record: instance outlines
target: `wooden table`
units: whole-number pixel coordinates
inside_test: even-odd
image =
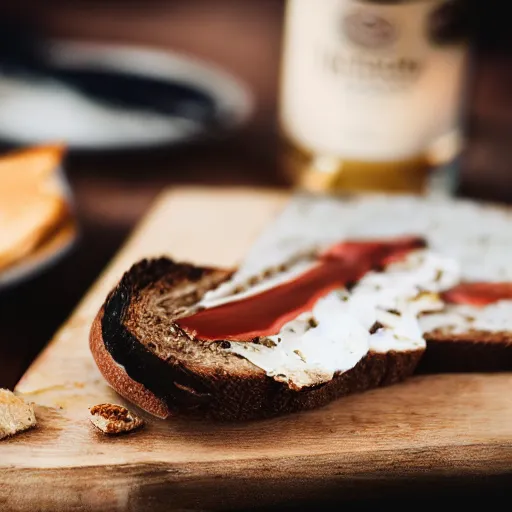
[[[95,366],[87,345],[92,322],[108,292],[133,262],[157,254],[171,254],[179,260],[230,268],[240,260],[264,228],[288,200],[287,194],[241,188],[174,188],[162,194],[137,229],[15,388],[26,400],[35,402],[39,428],[0,443],[0,506],[18,512],[32,511],[36,502],[40,511],[81,510],[92,512],[135,510],[152,512],[182,510],[244,510],[258,506],[315,505],[320,508],[381,497],[390,501],[416,502],[418,494],[443,503],[463,492],[466,503],[512,485],[512,414],[511,399],[512,373],[417,375],[403,383],[342,398],[322,408],[262,421],[223,423],[176,415],[168,421],[147,417],[146,428],[126,436],[106,438],[88,422],[88,407],[98,403],[125,403],[106,383]]]

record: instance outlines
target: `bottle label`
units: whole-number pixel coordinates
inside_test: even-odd
[[[406,159],[423,154],[436,139],[453,131],[457,124],[460,101],[465,49],[462,44],[450,44],[448,31],[443,31],[447,18],[447,0],[424,0],[377,2],[358,0],[288,0],[283,57],[281,104],[281,120],[284,131],[299,146],[318,153],[351,159],[373,161],[386,161]]]

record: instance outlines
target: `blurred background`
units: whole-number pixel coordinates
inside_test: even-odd
[[[285,5],[284,0],[94,1],[19,0],[0,2],[0,71],[35,69],[51,80],[56,76],[36,58],[48,39],[149,47],[176,55],[175,73],[185,73],[192,85],[186,90],[165,88],[162,84],[116,83],[114,93],[141,94],[142,102],[172,97],[180,99],[179,106],[162,100],[161,111],[193,120],[193,125],[179,124],[181,131],[170,133],[158,117],[144,120],[149,128],[141,134],[131,126],[114,124],[108,134],[117,134],[106,147],[94,143],[95,129],[79,136],[94,142],[71,148],[64,164],[80,229],[80,240],[64,259],[47,271],[0,292],[0,387],[13,387],[27,366],[58,328],[158,194],[165,187],[179,184],[289,187],[279,165],[278,94]],[[512,201],[511,143],[512,133],[512,39],[503,5],[472,1],[464,2],[468,58],[464,73],[464,102],[461,117],[465,144],[457,162],[457,195],[503,202]],[[35,90],[23,88],[18,81],[0,80],[0,138],[3,149],[24,144],[20,137],[30,132],[36,137],[59,112],[51,107],[57,93],[49,91],[47,109],[39,111],[28,100]],[[59,60],[83,54],[82,61],[106,58],[110,65],[140,66],[140,62],[153,62],[148,54],[121,55],[101,47],[64,47]],[[24,119],[21,128],[12,129],[12,116],[18,115],[17,102],[23,90]],[[150,142],[141,148],[121,134],[125,133],[135,139],[145,136]],[[209,85],[207,93],[193,88],[196,81]],[[94,89],[98,76],[88,76],[88,84]],[[64,129],[73,134],[77,124],[64,124]],[[73,83],[77,76],[68,73],[63,79]],[[77,105],[69,98],[69,110]],[[107,127],[110,117],[102,112]],[[157,59],[163,69],[168,64]],[[177,111],[186,103],[187,111]],[[194,58],[181,60],[183,54]]]

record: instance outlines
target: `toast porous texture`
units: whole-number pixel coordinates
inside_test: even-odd
[[[33,405],[26,402],[9,390],[5,389],[0,389],[0,440],[32,428],[36,426],[36,419]]]
[[[128,433],[141,428],[144,426],[144,420],[133,413],[124,407],[117,404],[104,403],[93,406],[89,410],[91,423],[99,430],[105,434],[110,435],[118,435]]]
[[[176,322],[210,289],[214,288],[231,276],[231,271],[198,267],[161,258],[138,262],[125,274],[115,289],[110,293],[91,330],[91,350],[101,372],[112,387],[123,396],[149,412],[159,409],[161,418],[174,411],[210,417],[220,420],[241,420],[260,419],[322,406],[341,396],[400,381],[413,373],[424,350],[367,354],[353,369],[335,376],[325,384],[296,391],[266,375],[264,371],[245,359],[224,350],[226,341],[204,342],[191,337],[180,329]]]

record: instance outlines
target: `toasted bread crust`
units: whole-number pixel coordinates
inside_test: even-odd
[[[425,335],[427,346],[425,354],[418,367],[418,373],[465,372],[489,372],[512,371],[512,336],[508,333],[493,333],[481,331],[475,331],[459,334],[452,334],[439,329]]]
[[[103,317],[103,308],[97,315],[92,325],[89,342],[92,355],[101,373],[106,380],[115,391],[128,400],[147,412],[159,418],[165,419],[170,416],[170,411],[166,404],[157,397],[140,383],[131,379],[123,368],[116,363],[105,347],[103,340],[101,328],[101,321]]]
[[[207,368],[203,365],[186,365],[175,358],[161,359],[131,333],[125,324],[126,314],[132,298],[169,272],[173,273],[171,281],[178,275],[185,279],[191,272],[194,277],[215,271],[172,262],[166,258],[158,260],[143,261],[136,265],[127,273],[110,295],[96,319],[91,332],[91,350],[100,370],[113,388],[126,398],[153,414],[165,404],[169,410],[202,415],[221,420],[240,420],[259,419],[318,407],[324,405],[341,396],[400,381],[412,374],[424,351],[420,350],[404,352],[369,353],[351,370],[334,376],[332,380],[322,385],[297,391],[292,390],[285,384],[277,382],[255,366],[244,373],[230,373],[219,367]]]
[[[144,426],[144,420],[124,407],[117,404],[104,403],[93,406],[89,410],[91,423],[99,430],[105,434],[110,435],[115,435],[124,434],[139,429]]]

